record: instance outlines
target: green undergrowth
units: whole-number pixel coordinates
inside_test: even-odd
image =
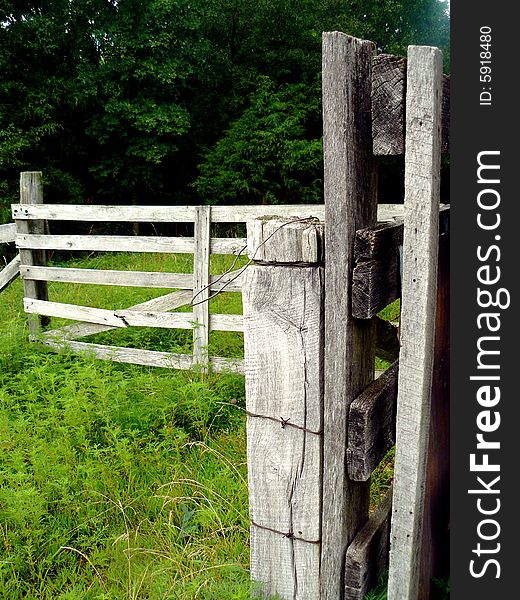
[[[0,295],[0,598],[69,599],[109,600],[114,599],[248,599],[253,592],[249,580],[249,527],[245,441],[245,402],[244,381],[242,375],[188,372],[113,363],[63,353],[53,353],[29,341],[22,301],[22,287],[19,279]],[[129,307],[166,291],[66,284],[51,284],[50,300],[108,308]],[[186,257],[127,255],[94,257],[74,262],[78,267],[191,272],[191,261]],[[189,352],[191,341],[165,330],[142,331],[136,329],[99,335],[87,341]],[[221,356],[242,356],[243,338],[241,334],[213,332],[210,353]],[[392,459],[389,455],[372,481],[372,506],[377,504],[388,488],[392,475]],[[212,300],[212,312],[241,313],[240,295],[228,292]],[[231,266],[218,256],[219,263],[211,266],[215,274]],[[54,318],[51,328],[64,323]]]

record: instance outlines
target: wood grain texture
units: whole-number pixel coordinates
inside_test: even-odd
[[[354,401],[350,406],[348,425],[347,463],[349,476],[355,481],[364,481],[368,480],[385,455],[395,442],[395,423],[397,392],[398,363],[397,361],[377,379],[372,382]]]
[[[184,312],[174,313],[158,311],[129,309],[110,310],[24,298],[24,309],[26,313],[63,318],[101,325],[104,331],[115,328],[140,327],[166,328],[173,329],[200,329],[200,328],[193,312]],[[243,331],[243,315],[223,314],[212,314],[207,326],[208,329],[224,331]]]
[[[389,304],[399,298],[401,294],[401,285],[399,256],[398,252],[383,259],[361,261],[355,267],[353,273],[352,309],[353,317],[357,319],[369,319],[374,316]]]
[[[243,291],[245,338],[245,372],[246,378],[248,471],[251,524],[251,578],[264,584],[262,596],[266,598],[278,593],[282,599],[302,599],[319,598],[320,547],[320,541],[322,427],[323,271],[321,267],[285,267],[268,265],[251,267],[246,271]],[[281,419],[288,420],[283,428]]]
[[[121,221],[142,222],[193,222],[196,206],[111,206],[61,205],[57,204],[26,207],[16,203],[12,208],[13,219],[42,219],[51,220],[117,222]],[[323,221],[325,212],[324,205],[292,205],[212,206],[212,223],[227,222],[231,223],[242,222],[265,216],[291,217],[315,217]],[[378,208],[378,220],[387,221],[397,218],[402,218],[403,204],[381,204]]]
[[[19,256],[17,256],[9,262],[0,272],[0,292],[12,281],[19,275],[20,260]]]
[[[363,600],[368,592],[373,588],[388,566],[388,556],[392,499],[392,489],[390,488],[382,502],[375,510],[369,520],[358,534],[347,550],[346,565],[346,571],[347,575],[345,593],[345,600]]]
[[[10,223],[8,224],[4,224],[0,225],[0,243],[7,243],[14,242],[16,237],[16,223]]]
[[[45,336],[35,338],[45,345],[58,350],[67,350],[72,352],[110,361],[156,367],[188,370],[194,368],[192,355],[187,355],[139,349],[119,347],[75,341],[65,341]],[[244,373],[243,361],[239,359],[229,359],[221,357],[210,357],[209,362],[212,372],[227,372]]]
[[[401,346],[398,391],[395,470],[388,593],[389,600],[415,600],[419,598],[427,600],[429,591],[419,588],[427,456],[429,435],[437,277],[441,139],[442,56],[437,48],[410,46],[408,52],[408,80],[405,171],[405,206],[403,252],[403,274],[401,320]]]
[[[274,264],[280,263],[303,264],[317,264],[323,261],[322,251],[323,225],[318,222],[297,220],[293,221],[281,220],[276,218],[266,219],[258,219],[247,222],[247,230],[248,256],[256,261],[267,262]]]
[[[147,311],[147,310],[158,311],[166,311],[178,308],[191,302],[192,296],[191,290],[180,290],[140,303],[129,308],[128,310]],[[92,323],[81,322],[65,326],[56,330],[47,331],[42,335],[52,338],[62,340],[72,340],[92,335],[113,329],[111,326]]]
[[[51,267],[42,267],[21,265],[21,269],[26,279],[59,282],[116,286],[158,288],[177,288],[189,290],[193,290],[193,274],[183,273],[150,272],[130,271],[104,270],[81,268]],[[212,292],[224,289],[228,292],[241,292],[241,271],[237,270],[221,276],[214,275],[210,276]]]
[[[104,251],[127,252],[194,253],[195,238],[185,237],[131,236],[71,235],[48,235],[18,234],[16,240],[17,247],[21,249],[45,249],[79,251]],[[215,238],[211,240],[211,254],[236,254],[246,246],[246,238]]]
[[[353,482],[347,475],[346,456],[348,411],[351,403],[374,377],[374,332],[372,322],[352,319],[352,276],[354,265],[355,231],[375,224],[377,209],[376,167],[372,151],[371,122],[371,66],[375,49],[372,43],[333,32],[323,34],[323,90],[325,233],[325,310],[323,504],[323,533],[321,567],[321,599],[339,600],[345,596],[345,556],[347,547],[368,517],[369,483]]]
[[[389,304],[400,297],[401,290],[399,248],[402,244],[403,232],[403,225],[401,221],[392,223],[380,223],[373,227],[362,229],[356,232],[355,249],[355,256],[356,264],[353,275],[353,317],[366,319],[372,317]]]
[[[381,54],[374,57],[373,62],[372,95],[372,118],[373,152],[377,155],[392,155],[405,154],[405,124],[407,85],[406,76],[407,58]],[[450,80],[449,76],[443,76],[442,81],[441,143],[441,151],[445,153],[449,152],[450,95]]]
[[[439,237],[439,253],[436,313],[435,320],[435,343],[432,384],[429,445],[426,478],[425,505],[422,544],[421,576],[419,589],[429,589],[431,577],[446,577],[449,573],[449,542],[450,500],[449,496],[450,474],[450,316],[450,245],[449,234]]]
[[[384,54],[380,54],[373,57],[372,92],[373,153],[378,155],[404,154],[405,104],[406,80],[406,58]]]
[[[42,172],[22,172],[20,175],[20,202],[22,206],[36,206],[43,204],[42,176]],[[42,300],[48,300],[48,288],[46,282],[42,282],[27,280],[23,279],[24,295],[27,297]],[[46,229],[44,221],[40,220],[26,221],[28,220],[21,220],[16,222],[17,230],[17,235],[30,234],[43,235]],[[46,261],[46,252],[39,250],[20,250],[19,255],[21,263],[29,265],[45,265]],[[29,317],[28,321],[29,331],[31,335],[35,335],[43,327],[49,324],[49,319],[46,317]]]
[[[401,291],[401,282],[399,249],[403,242],[403,221],[394,222],[380,223],[373,227],[360,230],[356,232],[355,252],[356,262],[353,278],[353,317],[358,318],[371,318],[393,301],[400,297]],[[443,221],[449,219],[450,205],[441,205],[439,219]]]
[[[194,266],[193,289],[193,316],[196,323],[193,333],[193,348],[194,364],[205,366],[208,361],[209,325],[210,245],[211,207],[207,206],[198,206],[195,211],[195,244],[193,262]]]

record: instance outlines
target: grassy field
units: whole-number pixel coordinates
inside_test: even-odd
[[[245,443],[245,404],[243,376],[230,374],[204,374],[118,364],[65,354],[55,354],[28,342],[20,280],[0,294],[0,547],[0,597],[14,600],[23,598],[46,599],[248,599],[252,591],[249,581],[249,529]],[[161,294],[163,290],[51,284],[49,299],[104,308],[124,308]],[[86,340],[176,352],[190,352],[191,331],[136,329],[101,334]],[[126,254],[76,260],[75,265],[96,268],[191,271],[191,257]],[[233,357],[243,356],[241,333],[212,332],[210,354]],[[372,504],[376,504],[388,488],[392,473],[391,455],[382,465],[372,482]],[[211,301],[211,312],[241,313],[240,294],[225,293]],[[222,272],[227,266],[225,257],[216,257],[212,272]]]

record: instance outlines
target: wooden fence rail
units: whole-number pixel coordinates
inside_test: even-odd
[[[19,275],[20,257],[17,255],[0,270],[0,292],[12,281]],[[0,225],[0,244],[15,242],[16,236],[16,224],[13,223]]]
[[[241,223],[265,215],[302,219],[311,217],[323,221],[324,205],[262,206],[96,206],[44,204],[41,192],[41,173],[21,173],[22,203],[12,206],[12,214],[17,228],[16,243],[22,257],[19,268],[25,287],[24,310],[31,317],[31,337],[57,349],[65,345],[71,350],[88,351],[100,358],[176,368],[209,367],[218,370],[243,371],[243,360],[208,356],[209,333],[213,330],[243,332],[243,315],[212,314],[209,309],[208,296],[219,291],[238,292],[242,290],[243,272],[239,269],[221,275],[209,274],[210,254],[246,254],[247,238],[216,238],[211,236],[211,223]],[[189,253],[194,255],[194,273],[141,272],[46,266],[44,252],[50,250],[71,251]],[[124,310],[112,310],[48,301],[47,282],[178,289],[178,291]],[[94,334],[128,327],[151,327],[193,329],[193,355],[180,355],[137,349],[130,349],[76,341]],[[45,223],[53,221],[106,222],[194,223],[194,235],[190,237],[104,235],[50,235]],[[41,331],[36,316],[41,320],[56,317],[80,321],[57,330]],[[380,220],[392,222],[402,217],[402,205],[381,205],[378,212]],[[171,311],[193,302],[193,311],[177,313]]]

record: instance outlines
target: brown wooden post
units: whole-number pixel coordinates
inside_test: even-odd
[[[247,225],[250,256],[261,262],[247,268],[244,274],[243,287],[247,421],[247,436],[249,499],[251,520],[251,578],[263,584],[261,597],[269,598],[277,594],[285,600],[307,600],[319,598],[320,562],[323,361],[323,268],[321,264],[321,226],[310,223],[261,220]]]
[[[324,445],[323,468],[323,536],[321,562],[321,599],[340,600],[345,596],[345,560],[347,547],[368,518],[369,492],[370,482],[354,482],[348,477],[346,460],[348,411],[351,403],[374,377],[374,328],[371,320],[359,320],[352,317],[352,281],[354,262],[354,245],[356,230],[375,225],[377,209],[377,178],[375,161],[372,151],[371,102],[372,61],[375,50],[374,44],[337,32],[323,33],[323,103],[324,151],[325,241]]]
[[[21,172],[20,177],[20,204],[43,204],[42,172]],[[42,300],[48,300],[48,293],[47,282],[23,278],[24,294],[26,298]],[[39,250],[19,249],[20,262],[22,266],[46,266],[46,255],[45,250]],[[23,213],[20,219],[16,220],[18,234],[46,234],[45,222],[36,220],[23,220]],[[45,316],[28,315],[29,332],[31,336],[36,336],[40,330],[40,327],[45,326],[49,323],[50,319]]]

